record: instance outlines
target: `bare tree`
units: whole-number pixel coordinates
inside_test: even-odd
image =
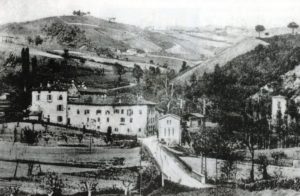
[[[86,191],[88,193],[87,196],[92,196],[92,192],[95,191],[96,191],[96,186],[97,188],[98,182],[95,180],[90,180],[86,179],[86,180],[81,181],[81,185],[84,185],[81,188],[81,190]]]

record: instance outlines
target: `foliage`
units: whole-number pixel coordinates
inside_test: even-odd
[[[63,180],[55,173],[53,172],[49,172],[48,174],[47,172],[43,180],[43,184],[45,188],[49,191],[53,193],[52,196],[62,196],[62,190],[64,186]]]
[[[282,159],[286,158],[288,156],[282,151],[275,151],[277,152],[273,152],[272,151],[271,156],[274,161],[274,164],[277,165],[279,165],[279,161]]]
[[[265,31],[265,27],[262,25],[257,25],[256,24],[255,29],[259,34],[259,38],[260,37],[260,33],[264,31]]]
[[[78,26],[74,25],[70,25],[59,22],[55,22],[49,25],[46,25],[43,29],[47,36],[49,36],[53,38],[55,37],[58,41],[60,44],[65,45],[71,47],[80,47],[85,44],[89,44],[89,40],[87,39],[85,35],[85,31],[80,29]]]
[[[115,67],[116,74],[119,75],[119,82],[123,81],[122,80],[122,74],[123,76],[126,72],[126,70],[124,66],[116,62],[114,65]]]
[[[287,27],[291,29],[292,29],[292,34],[294,34],[294,30],[298,28],[300,26],[298,24],[294,22],[290,22]]]
[[[132,73],[133,77],[135,77],[136,78],[138,83],[140,83],[140,79],[142,78],[144,73],[140,66],[136,64],[134,64],[134,67]]]
[[[269,173],[268,175],[267,168],[269,164],[270,164],[268,159],[266,155],[260,154],[258,156],[257,163],[259,164],[258,169],[262,174],[263,178],[264,180],[265,178],[265,180],[270,178]]]
[[[43,42],[43,40],[40,35],[38,35],[36,36],[34,41],[36,46],[41,45]]]
[[[22,128],[22,132],[23,138],[21,138],[22,142],[24,142],[30,144],[34,144],[38,142],[38,132],[31,129],[27,127],[26,126],[23,130]]]

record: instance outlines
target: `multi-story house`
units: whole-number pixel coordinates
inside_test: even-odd
[[[74,93],[74,86],[72,95],[65,89],[47,87],[45,88],[40,88],[32,91],[32,104],[30,108],[31,111],[37,113],[41,113],[41,120],[54,123],[73,126],[74,127],[90,129],[96,130],[102,132],[107,132],[108,129],[111,129],[113,133],[119,134],[136,135],[141,137],[155,133],[156,125],[157,121],[156,120],[155,103],[147,101],[140,96],[136,96],[131,94],[124,94],[116,96],[96,95],[82,95]]]

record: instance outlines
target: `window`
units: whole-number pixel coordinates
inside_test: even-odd
[[[106,115],[109,115],[110,113],[111,112],[107,110],[106,113]]]
[[[41,100],[40,99],[40,95],[37,95],[36,98],[37,101]]]
[[[57,116],[57,120],[58,122],[62,122],[63,121],[63,117],[61,116]]]
[[[171,122],[173,121],[169,120],[169,124],[173,123]]]
[[[97,126],[97,129],[100,129],[100,126]]]
[[[121,114],[124,114],[124,109],[121,109]]]
[[[127,130],[128,134],[130,131],[129,127]]]
[[[57,111],[63,111],[63,105],[57,105]]]
[[[87,122],[89,122],[89,118],[87,118]]]
[[[139,110],[139,114],[142,115],[142,110]]]
[[[114,112],[115,113],[119,114],[117,113],[119,113],[119,109],[115,109]]]
[[[132,109],[128,109],[127,112],[128,117],[129,116],[133,115],[133,110]]]
[[[107,118],[107,122],[109,122],[109,118]]]
[[[97,110],[96,113],[97,114],[101,114],[101,110]]]
[[[47,95],[47,101],[52,101],[52,95]]]
[[[100,118],[98,117],[97,121],[98,119],[98,122],[100,122]]]
[[[138,131],[141,132],[142,130],[140,127]]]
[[[87,115],[85,114],[89,114],[89,110],[84,110],[84,114]]]
[[[80,114],[80,110],[78,108],[77,110],[77,114]]]
[[[61,95],[59,95],[58,98],[58,100],[63,100],[63,96]]]
[[[126,122],[125,121],[125,118],[121,118],[120,121],[122,123]]]
[[[130,118],[130,123],[134,122],[133,121],[133,118]]]
[[[115,128],[115,132],[118,132],[118,128]]]

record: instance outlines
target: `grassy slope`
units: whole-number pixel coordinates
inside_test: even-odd
[[[254,38],[247,38],[236,44],[226,49],[218,54],[218,55],[207,60],[194,67],[188,71],[178,76],[173,80],[178,83],[182,83],[189,80],[192,74],[196,74],[197,77],[201,77],[204,72],[208,73],[213,71],[216,64],[219,64],[219,66],[223,66],[228,62],[239,56],[252,50],[258,45],[260,44],[267,45],[267,43],[261,40],[258,40]]]
[[[52,22],[78,26],[80,29],[85,31],[85,35],[88,40],[91,40],[91,44],[87,43],[92,49],[94,46],[105,47],[111,47],[120,49],[135,48],[143,49],[148,52],[152,52],[156,54],[163,54],[169,56],[174,56],[189,59],[198,60],[202,60],[212,56],[220,49],[227,47],[246,35],[238,35],[229,33],[225,33],[221,35],[213,29],[205,32],[200,32],[192,33],[188,31],[177,31],[173,30],[157,31],[151,31],[142,29],[132,25],[117,23],[109,23],[108,21],[90,16],[83,17],[75,16],[61,16],[59,17],[50,17],[32,21],[19,23],[12,23],[0,26],[0,34],[15,35],[25,42],[27,36],[34,36],[39,34],[45,37],[45,33],[41,29],[46,25],[50,25]],[[61,45],[56,43],[57,39],[47,39],[48,49],[59,49],[63,48]]]

